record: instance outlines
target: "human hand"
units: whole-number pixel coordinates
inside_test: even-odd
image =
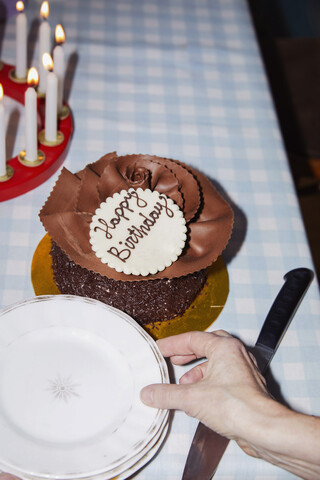
[[[197,365],[180,378],[180,385],[153,385],[145,387],[141,393],[141,400],[148,405],[160,408],[178,409],[183,410],[190,416],[195,417],[210,428],[227,437],[239,440],[244,437],[242,430],[248,428],[252,420],[253,413],[264,411],[266,399],[272,399],[266,388],[266,381],[259,371],[253,355],[249,353],[241,342],[224,331],[220,330],[213,333],[201,332],[190,332],[159,340],[157,343],[163,355],[170,358],[175,365],[183,365],[193,360],[204,357],[206,361]]]
[[[146,386],[141,392],[141,400],[152,407],[184,410],[189,415],[195,417],[209,427],[224,436],[236,440],[240,447],[248,454],[265,460],[289,471],[306,480],[318,480],[320,476],[320,418],[295,412],[275,401],[268,392],[265,380],[259,371],[254,356],[248,352],[242,343],[221,329],[212,333],[198,332],[191,332],[159,340],[157,343],[164,357],[170,357],[172,362],[177,365],[183,365],[193,360],[205,357],[206,361],[194,367],[180,378],[180,385],[159,384]]]

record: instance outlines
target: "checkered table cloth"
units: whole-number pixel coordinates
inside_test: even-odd
[[[283,282],[283,275],[291,269],[302,266],[313,268],[310,253],[280,132],[246,0],[52,0],[49,20],[53,30],[56,23],[63,23],[67,38],[65,49],[68,65],[66,76],[67,97],[74,115],[75,131],[70,150],[64,165],[72,171],[76,171],[108,152],[153,154],[177,159],[198,168],[211,178],[234,208],[236,221],[233,235],[224,256],[229,273],[230,291],[226,307],[212,328],[222,328],[238,336],[248,345],[253,345],[270,306]],[[318,287],[315,280],[272,362],[272,376],[287,403],[302,412],[320,414],[320,307]],[[0,304],[5,306],[34,295],[30,279],[30,267],[33,253],[44,232],[37,215],[57,179],[58,172],[44,184],[23,196],[0,204],[1,245],[0,250]],[[138,480],[176,480],[180,478],[197,421],[175,411],[168,437],[158,455],[134,477]],[[216,474],[216,479],[271,480],[295,478],[291,474],[245,455],[235,443],[231,442]],[[15,102],[5,99],[11,118],[10,152],[14,157],[23,146],[23,111]],[[40,1],[30,0],[28,4],[30,65],[37,65],[37,39],[33,20],[38,16]],[[15,25],[13,16],[6,23],[1,55],[4,62],[15,63]],[[177,379],[185,370],[184,366],[175,369]]]

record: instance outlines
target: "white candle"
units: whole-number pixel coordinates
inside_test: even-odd
[[[56,74],[58,82],[58,88],[57,105],[58,113],[60,113],[62,109],[63,101],[64,68],[64,51],[62,46],[60,45],[59,45],[54,48],[53,55],[54,69],[54,73]]]
[[[18,78],[25,78],[27,71],[27,19],[25,13],[23,12],[24,8],[24,5],[22,1],[17,1],[16,8],[19,13],[16,18],[16,57],[15,76]]]
[[[3,103],[3,88],[1,84],[0,85],[0,177],[6,175],[6,153],[5,132],[5,111]]]
[[[39,93],[45,93],[46,89],[46,83],[47,71],[44,67],[42,63],[42,57],[44,53],[50,53],[50,38],[51,30],[50,26],[47,21],[42,21],[44,22],[40,25],[39,34],[39,84],[38,89]]]
[[[25,131],[26,153],[26,160],[33,161],[37,159],[37,95],[33,87],[29,87],[25,93]]]
[[[65,34],[63,29],[60,24],[55,27],[55,39],[58,44],[54,49],[53,53],[54,71],[57,76],[58,82],[58,114],[60,114],[62,109],[63,101],[64,79],[65,62],[64,55],[64,50],[62,44],[65,40]]]
[[[38,149],[37,126],[37,95],[34,87],[30,86],[25,93],[25,128],[26,156],[26,160],[31,161],[37,160],[38,156]],[[29,72],[28,77],[28,84],[36,85],[38,81],[38,74],[36,69],[32,68]]]
[[[49,7],[48,2],[43,2],[41,6],[40,12],[43,19],[39,29],[39,84],[38,89],[39,93],[45,93],[46,89],[46,81],[47,71],[44,67],[42,62],[42,58],[44,53],[49,53],[51,50],[50,40],[51,34],[51,29],[49,24],[47,20],[49,13]]]
[[[56,74],[54,72],[50,72],[47,74],[46,85],[46,92],[45,115],[45,138],[47,141],[54,142],[57,140],[57,95],[58,83]]]

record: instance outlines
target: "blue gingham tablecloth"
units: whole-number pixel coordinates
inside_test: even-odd
[[[50,1],[50,24],[63,23],[67,38],[65,49],[68,66],[66,76],[66,94],[74,115],[75,132],[65,166],[75,172],[111,150],[120,153],[145,153],[171,157],[190,164],[207,174],[234,207],[236,221],[233,235],[225,254],[230,281],[230,292],[226,307],[211,329],[222,328],[238,336],[249,345],[253,345],[269,308],[283,282],[283,275],[291,269],[303,266],[313,268],[307,240],[289,167],[246,0],[62,0]],[[284,400],[294,408],[307,413],[320,414],[320,307],[318,287],[315,280],[273,360],[271,372]],[[58,172],[42,186],[20,197],[0,204],[0,304],[5,306],[34,295],[30,279],[30,267],[33,253],[44,232],[37,215],[58,176]],[[176,480],[180,478],[197,421],[175,411],[168,437],[158,455],[136,475],[136,479]],[[246,456],[235,443],[231,442],[216,474],[216,479],[271,480],[295,478],[290,474],[266,463]],[[8,140],[10,156],[16,155],[23,146],[23,109],[5,97],[9,127]],[[34,20],[38,15],[41,1],[29,0],[27,11],[29,26],[29,65],[37,65],[37,39]],[[10,64],[15,62],[15,24],[12,16],[6,23],[1,50],[1,58]],[[176,379],[185,371],[185,367],[175,368]]]

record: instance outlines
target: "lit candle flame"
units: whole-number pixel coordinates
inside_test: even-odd
[[[40,14],[41,15],[43,19],[47,19],[49,15],[49,5],[48,1],[43,1],[41,5]]]
[[[0,84],[0,101],[2,101],[4,93],[3,91],[3,87],[1,83]]]
[[[36,68],[34,67],[33,67],[29,69],[27,78],[27,82],[29,86],[35,86],[37,85],[39,80],[39,76]]]
[[[61,24],[57,24],[55,30],[55,38],[56,42],[60,44],[65,42],[65,33],[63,28]]]
[[[44,53],[42,57],[42,62],[45,69],[49,71],[53,70],[53,61],[51,55],[48,53]]]
[[[17,1],[16,4],[16,9],[18,12],[22,12],[24,9],[24,5],[23,1]]]

